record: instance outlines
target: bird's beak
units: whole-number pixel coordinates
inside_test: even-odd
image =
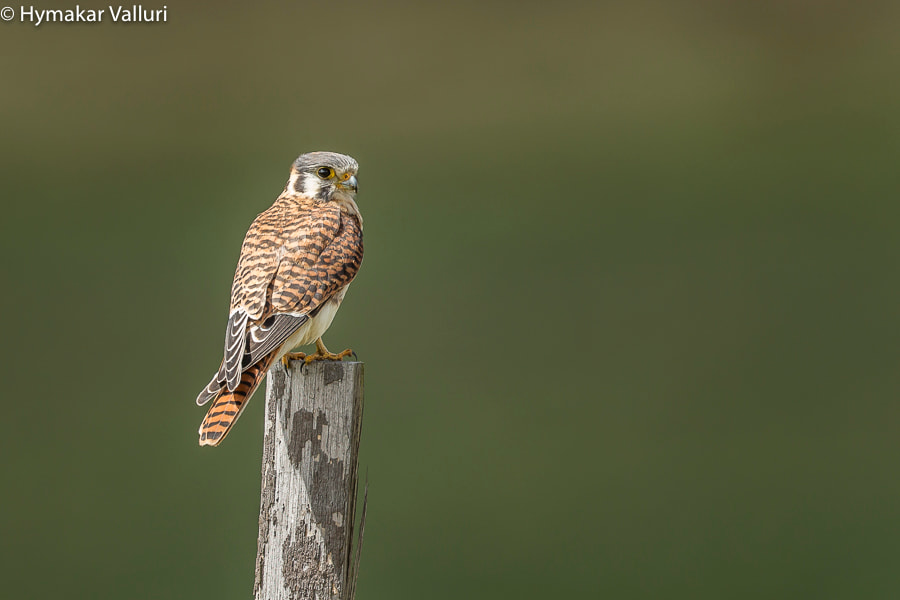
[[[355,174],[345,181],[338,183],[341,188],[350,190],[357,193],[358,187],[358,183]]]

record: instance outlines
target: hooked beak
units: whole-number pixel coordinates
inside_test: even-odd
[[[358,187],[357,177],[354,175],[345,181],[337,183],[343,189],[347,189],[357,193]]]

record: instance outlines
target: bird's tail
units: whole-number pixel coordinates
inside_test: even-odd
[[[267,372],[275,353],[242,372],[240,384],[231,393],[225,386],[220,390],[201,424],[199,431],[199,444],[213,446],[220,444],[238,419],[253,393]]]

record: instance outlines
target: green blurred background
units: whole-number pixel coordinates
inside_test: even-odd
[[[219,363],[232,274],[243,233],[281,190],[295,155],[318,148],[346,152],[358,158],[367,249],[364,265],[325,341],[335,348],[352,346],[366,363],[366,407],[361,464],[370,479],[368,520],[358,598],[896,598],[900,590],[900,445],[898,169],[900,146],[900,6],[890,2],[710,1],[603,3],[218,3],[212,9],[168,2],[168,23],[156,25],[0,25],[0,172],[3,305],[0,572],[2,598],[247,598],[251,595],[259,500],[263,400],[259,395],[221,449],[198,448],[196,395]]]

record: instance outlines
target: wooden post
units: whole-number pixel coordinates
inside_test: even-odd
[[[302,363],[294,360],[286,372],[279,363],[268,374],[258,546],[254,590],[255,600],[353,600],[365,514],[365,502],[355,557],[351,557],[357,490],[358,453],[363,411],[363,362],[318,361],[302,367]]]

